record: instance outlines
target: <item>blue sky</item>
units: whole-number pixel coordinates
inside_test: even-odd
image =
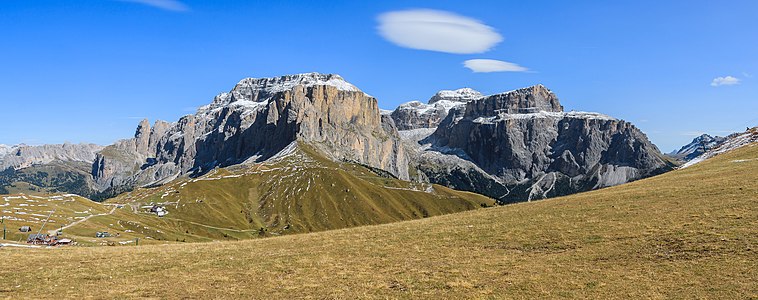
[[[265,77],[304,72],[336,73],[378,99],[382,108],[391,109],[404,101],[426,100],[438,90],[472,87],[488,95],[540,83],[555,91],[566,109],[602,112],[635,123],[666,153],[704,132],[720,135],[758,125],[758,1],[492,1],[183,1],[161,0],[120,1],[100,0],[35,1],[11,0],[0,3],[0,106],[3,112],[0,127],[0,144],[83,142],[106,144],[132,135],[140,118],[174,120],[211,101],[217,93],[230,90],[243,77]],[[476,20],[499,35],[502,41],[488,43],[474,53],[412,49],[392,41],[378,31],[380,14],[427,8]],[[465,60],[492,59],[513,63],[530,71],[477,73],[463,66]],[[712,86],[717,77],[725,85]]]

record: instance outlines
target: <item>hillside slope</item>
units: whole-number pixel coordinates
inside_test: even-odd
[[[42,297],[54,294],[70,297],[201,297],[210,296],[232,298],[489,298],[655,298],[758,298],[758,184],[758,143],[718,156],[691,167],[623,185],[549,200],[498,207],[413,221],[240,242],[85,249],[71,248],[56,250],[1,249],[4,265],[0,270],[2,281],[0,297]]]
[[[140,238],[142,244],[176,242],[194,242],[243,239],[380,224],[415,219],[468,210],[494,205],[494,200],[477,194],[457,191],[437,185],[405,182],[394,178],[384,172],[353,163],[337,163],[328,159],[316,149],[302,143],[294,143],[265,163],[248,163],[224,169],[216,169],[198,178],[183,177],[154,188],[141,188],[100,204],[83,198],[70,196],[72,205],[99,207],[104,210],[108,207],[115,208],[106,214],[99,212],[96,216],[79,221],[86,214],[75,214],[71,211],[57,211],[56,223],[48,226],[65,226],[77,221],[76,225],[65,228],[64,236],[83,244],[129,244]],[[24,216],[31,214],[46,216],[53,207],[12,203],[1,214],[8,217],[8,226],[14,231],[13,242],[22,239],[26,236],[16,232],[19,227],[27,225],[35,227],[41,225],[41,220],[27,220]],[[148,210],[154,205],[163,207],[170,213],[160,218]],[[37,199],[43,202],[56,196],[15,195],[10,198]],[[96,239],[94,234],[99,231],[119,235],[105,239]]]

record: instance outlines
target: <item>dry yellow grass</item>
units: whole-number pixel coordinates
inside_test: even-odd
[[[755,299],[758,295],[758,183],[758,145],[725,154],[690,168],[616,187],[549,200],[498,207],[405,222],[237,242],[156,245],[137,247],[70,248],[46,250],[0,249],[0,297],[17,298],[63,297],[72,298],[227,298],[237,299],[308,298],[314,299],[395,298],[459,299],[464,298],[514,298],[535,299],[550,298]]]

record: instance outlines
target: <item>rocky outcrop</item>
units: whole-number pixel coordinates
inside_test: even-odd
[[[140,123],[134,137],[120,142],[101,151],[93,165],[92,174],[101,190],[107,190],[114,194],[137,185],[159,184],[183,174],[201,174],[216,167],[237,164],[247,161],[264,161],[296,140],[313,145],[336,160],[354,161],[372,167],[385,170],[400,178],[408,179],[408,162],[398,134],[391,119],[380,114],[376,99],[366,94],[336,75],[309,73],[271,78],[249,78],[241,80],[230,92],[217,95],[211,104],[200,108],[196,114],[184,116],[174,124],[156,123],[152,129],[146,121]]]
[[[401,105],[390,114],[398,130],[407,130],[421,128],[433,128],[438,126],[441,121],[448,113],[452,108],[463,105],[469,101],[481,98],[482,94],[470,88],[463,88],[456,90],[443,90],[434,95],[428,102],[428,104],[424,104],[418,101],[412,101]]]
[[[215,97],[211,103],[173,123],[141,121],[132,137],[103,148],[93,145],[58,145],[34,147],[0,147],[0,166],[12,166],[0,176],[0,185],[10,185],[20,180],[38,186],[49,186],[48,191],[73,191],[99,200],[141,186],[158,186],[182,176],[198,176],[216,168],[269,160],[289,147],[305,145],[322,153],[329,159],[359,163],[379,173],[388,174],[401,179],[442,184],[453,188],[481,193],[505,203],[540,199],[619,184],[667,171],[672,167],[642,132],[628,122],[597,113],[565,112],[554,93],[540,85],[485,97],[471,89],[438,92],[425,104],[415,102],[405,103],[392,112],[379,111],[376,100],[336,75],[309,73],[269,78],[248,78],[242,80],[232,89]]]
[[[502,202],[517,202],[562,195],[619,184],[670,170],[672,166],[663,159],[659,151],[642,132],[630,123],[597,113],[575,112],[564,112],[556,96],[544,86],[537,86],[489,96],[471,101],[464,106],[453,109],[433,134],[420,142],[428,145],[424,152],[434,152],[440,155],[453,155],[475,164],[477,168],[468,168],[470,173],[479,173],[478,168],[508,190],[504,193],[478,189],[471,190],[497,198]],[[461,175],[440,173],[438,167],[434,168],[421,164],[419,169],[435,182],[440,182],[460,180]]]
[[[725,137],[715,136],[711,136],[707,134],[703,134],[691,140],[693,141],[686,145],[685,145],[678,150],[670,153],[668,155],[676,159],[682,160],[686,162],[696,158],[697,157],[710,150],[716,148],[725,142],[728,139]]]
[[[731,134],[713,148],[706,151],[700,155],[688,161],[680,167],[685,168],[692,166],[712,157],[719,155],[723,153],[729,152],[748,145],[754,145],[754,143],[758,143],[758,127],[751,128],[748,128],[745,132],[735,133]],[[736,160],[732,162],[744,162],[744,160]]]
[[[469,88],[462,88],[455,90],[442,90],[438,92],[428,100],[428,104],[434,104],[440,101],[446,101],[464,103],[484,97],[481,93],[473,89]]]
[[[52,144],[36,146],[20,145],[10,147],[6,146],[2,150],[5,154],[0,156],[0,170],[4,170],[8,168],[21,169],[36,165],[48,164],[54,161],[61,161],[84,162],[90,163],[94,160],[96,152],[101,150],[104,147],[93,144],[77,144],[65,143],[63,144]]]
[[[8,193],[10,188],[17,192],[45,192],[52,193],[59,192],[76,193],[87,197],[92,196],[97,192],[92,188],[93,182],[89,174],[89,169],[96,155],[95,153],[104,147],[92,144],[67,144],[33,146],[21,145],[6,147],[0,152],[0,193]]]

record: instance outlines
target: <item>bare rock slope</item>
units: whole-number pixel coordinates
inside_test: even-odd
[[[305,142],[330,155],[332,159],[355,162],[387,171],[400,179],[408,179],[408,162],[398,134],[390,118],[380,114],[376,99],[364,93],[337,75],[308,73],[270,78],[249,78],[241,80],[230,92],[217,95],[211,104],[200,108],[196,114],[185,116],[175,123],[157,123],[152,129],[146,121],[140,124],[134,138],[121,141],[101,151],[94,163],[92,173],[99,189],[114,195],[136,186],[164,183],[184,174],[201,174],[219,166],[223,167],[250,161],[263,161],[280,151],[295,140]]]
[[[438,126],[442,119],[444,119],[452,108],[460,106],[472,100],[481,98],[482,94],[470,88],[464,88],[456,90],[444,90],[440,91],[428,100],[428,104],[424,104],[418,101],[412,101],[401,105],[390,114],[398,129],[399,130],[407,130],[421,128],[434,128]]]
[[[0,194],[14,192],[26,192],[30,191],[43,192],[70,192],[88,196],[93,196],[97,192],[92,188],[93,182],[89,171],[96,154],[104,147],[93,144],[76,144],[67,143],[63,144],[54,144],[35,146],[25,145],[5,146],[0,144]]]
[[[468,88],[438,92],[425,104],[415,102],[405,103],[392,112],[380,112],[375,99],[337,75],[312,73],[267,78],[245,78],[228,92],[219,94],[207,105],[173,123],[158,121],[152,124],[146,120],[141,121],[132,138],[121,140],[104,148],[93,145],[48,145],[36,147],[0,146],[0,164],[5,170],[0,176],[0,188],[29,185],[29,190],[73,192],[96,199],[103,199],[140,187],[161,186],[183,176],[199,176],[217,168],[266,161],[290,145],[304,144],[323,154],[330,160],[356,163],[383,174],[405,180],[436,183],[457,189],[483,194],[505,203],[540,199],[619,184],[670,170],[672,166],[641,131],[628,122],[597,113],[565,112],[556,95],[541,85],[488,96]]]
[[[419,141],[416,154],[419,169],[430,181],[465,190],[470,190],[493,197],[504,203],[546,198],[615,185],[664,172],[673,167],[641,131],[628,122],[597,113],[577,112],[565,112],[554,93],[541,85],[526,88],[476,99],[452,110],[431,135]],[[468,167],[460,161],[470,162]]]
[[[717,148],[727,140],[727,137],[715,136],[711,136],[707,134],[703,134],[693,139],[689,144],[682,146],[680,149],[667,154],[676,159],[681,160],[686,162],[694,159],[709,151],[709,150]]]

